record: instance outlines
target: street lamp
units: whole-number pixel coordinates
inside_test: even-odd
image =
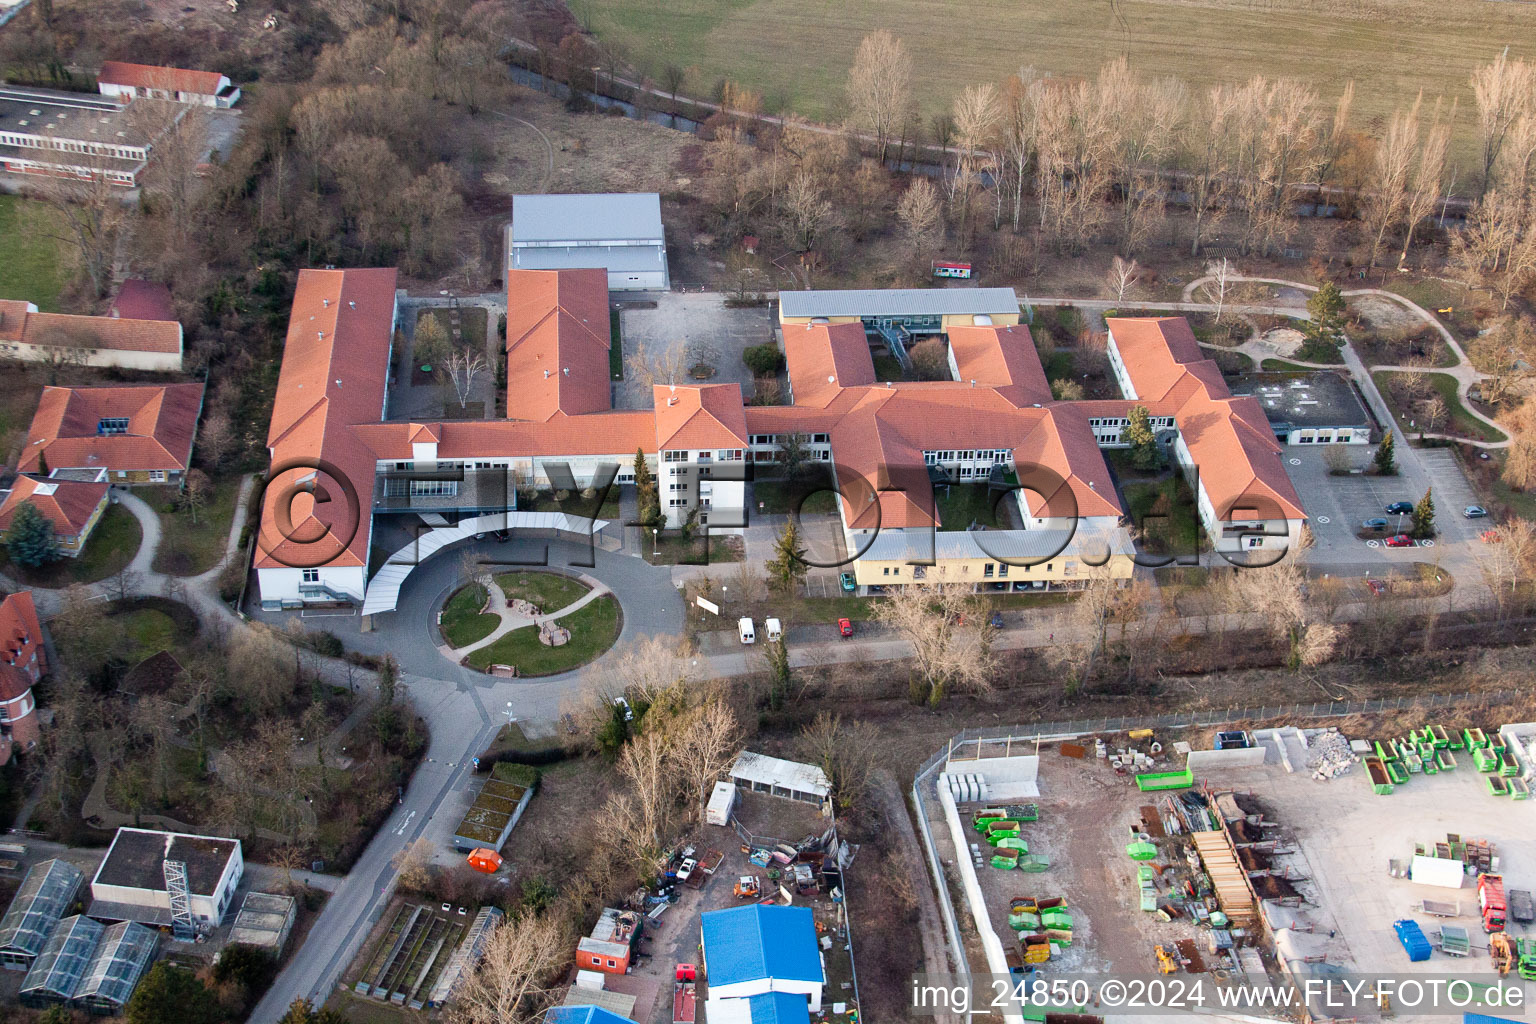
[[[516,719],[513,714],[513,702],[511,701],[506,702],[508,722],[509,727],[515,723]]]
[[[659,556],[659,549],[658,528],[653,527],[653,557]]]

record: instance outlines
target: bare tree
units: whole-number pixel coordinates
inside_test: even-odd
[[[1127,293],[1139,282],[1141,269],[1135,259],[1128,260],[1116,254],[1113,258],[1106,276],[1106,282],[1117,303],[1124,302]]]
[[[398,851],[391,860],[391,865],[395,870],[399,885],[409,890],[420,892],[426,888],[430,881],[430,870],[435,850],[432,842],[424,837],[420,837]]]
[[[838,714],[820,710],[812,722],[801,729],[798,745],[805,759],[821,768],[828,780],[833,798],[839,807],[846,809],[860,801],[867,791],[871,777],[877,765],[882,738],[878,729],[870,723],[857,720],[845,720]]]
[[[740,750],[743,732],[735,715],[722,699],[715,697],[694,708],[687,716],[678,734],[674,754],[678,769],[687,781],[697,805],[698,818],[702,823],[711,790],[733,763]]]
[[[1211,222],[1219,224],[1225,210],[1232,156],[1229,134],[1237,105],[1234,90],[1228,86],[1215,86],[1208,91],[1202,103],[1184,123],[1182,147],[1193,222],[1191,234],[1190,255],[1198,258],[1205,231]]]
[[[465,409],[477,381],[488,373],[488,365],[486,359],[478,352],[455,349],[448,358],[441,372],[450,381],[461,409]]]
[[[551,985],[557,981],[556,975],[569,959],[569,947],[554,916],[524,913],[497,927],[486,942],[479,962],[455,990],[455,997],[447,1013],[452,1024],[526,1024],[537,1019],[550,1001]]]
[[[938,190],[931,181],[924,177],[916,177],[901,196],[897,206],[897,218],[900,223],[908,260],[913,267],[929,264],[942,244],[942,210]]]
[[[664,692],[692,680],[694,675],[691,660],[681,652],[677,636],[639,636],[617,656],[608,673],[619,692],[650,705],[656,703]]]
[[[1362,217],[1371,240],[1369,250],[1368,265],[1374,267],[1387,232],[1402,219],[1407,203],[1407,196],[1411,165],[1418,146],[1418,122],[1422,96],[1407,110],[1394,112],[1385,136],[1377,147],[1373,173],[1362,206]]]
[[[625,358],[626,376],[642,388],[647,390],[659,384],[675,384],[685,378],[687,369],[686,345],[679,340],[655,349],[648,346],[642,341],[637,343]]]
[[[1224,257],[1207,265],[1206,270],[1207,280],[1202,284],[1201,289],[1207,301],[1216,305],[1215,319],[1218,324],[1223,320],[1228,293],[1238,275],[1228,258]]]
[[[648,730],[624,746],[617,764],[618,773],[628,782],[638,813],[638,832],[630,837],[640,855],[650,859],[659,856],[668,830],[676,789],[673,742],[660,731]]]
[[[1417,225],[1432,212],[1442,195],[1451,125],[1441,119],[1438,100],[1418,151],[1418,157],[1410,176],[1404,204],[1405,236],[1398,263],[1399,269],[1404,265]],[[1536,132],[1531,137],[1536,141]]]
[[[996,660],[990,648],[990,634],[979,604],[968,585],[926,581],[898,588],[875,609],[875,618],[898,634],[912,648],[912,691],[914,698],[935,707],[950,688],[985,690],[991,686]]]
[[[117,233],[129,216],[122,188],[112,182],[113,158],[100,154],[64,152],[65,142],[56,139],[53,143],[56,155],[44,158],[80,167],[79,173],[39,175],[29,184],[31,192],[57,214],[43,230],[71,252],[90,280],[93,296],[103,296],[110,282],[112,260]]]
[[[846,90],[850,113],[846,123],[851,130],[873,135],[878,151],[878,159],[884,163],[892,136],[913,106],[911,91],[911,62],[901,42],[888,31],[882,29],[865,36],[860,42],[848,80]]]
[[[834,206],[825,196],[824,190],[813,175],[803,171],[790,180],[781,205],[783,216],[783,230],[787,241],[796,251],[804,252],[813,248],[822,229],[829,225],[834,215]]]
[[[1494,169],[1511,128],[1519,117],[1531,110],[1536,89],[1536,72],[1522,60],[1509,60],[1506,50],[1489,64],[1478,68],[1472,73],[1471,80],[1478,113],[1478,121],[1482,145],[1482,193],[1486,194],[1494,185]]]

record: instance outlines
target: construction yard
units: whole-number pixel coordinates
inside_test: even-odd
[[[1150,978],[1162,975],[1294,979],[1338,975],[1463,975],[1491,982],[1505,941],[1485,929],[1478,882],[1497,892],[1487,925],[1508,938],[1507,984],[1536,979],[1536,937],[1530,891],[1536,887],[1536,840],[1525,780],[1534,772],[1528,754],[1535,728],[1487,722],[1482,739],[1447,726],[1392,738],[1290,728],[1228,733],[1235,749],[1214,749],[1210,731],[1185,737],[1193,752],[1170,735],[1084,737],[1041,743],[1036,763],[1012,750],[983,748],[981,759],[950,758],[943,783],[954,796],[958,822],[948,819],[943,796],[924,802],[940,857],[949,866],[963,929],[966,906],[976,907],[960,858],[972,868],[987,922],[1016,978]],[[965,937],[972,974],[994,971],[983,934]],[[1424,940],[1413,960],[1398,932],[1416,927]],[[981,777],[989,790],[979,801],[963,780]],[[956,823],[966,842],[955,861],[952,840]]]

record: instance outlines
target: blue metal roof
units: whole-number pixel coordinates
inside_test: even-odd
[[[704,957],[710,986],[720,986],[766,979],[777,979],[813,982],[824,982],[812,913],[808,907],[754,905],[710,911],[702,916]]]
[[[751,1020],[751,1024],[809,1024],[809,1002],[805,995],[797,993],[771,992],[748,997]]]
[[[546,1024],[636,1024],[629,1019],[602,1008],[591,1005],[561,1006],[553,1007],[546,1011],[545,1018]]]

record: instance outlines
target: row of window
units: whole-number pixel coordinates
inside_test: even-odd
[[[923,451],[925,464],[933,465],[942,463],[980,461],[994,464],[1009,462],[1012,457],[1012,450],[1002,449],[982,449],[978,450],[945,450]]]
[[[697,453],[697,461],[701,462],[720,461],[743,461],[744,457],[743,449],[733,449],[732,450],[702,451]],[[662,462],[677,463],[689,462],[691,453],[687,450],[663,450],[662,455]]]
[[[754,446],[771,445],[781,445],[785,443],[790,435],[764,434],[749,435],[749,443]],[[810,435],[799,435],[802,441],[808,441],[813,444],[824,444],[829,443],[829,435],[825,433],[814,433]]]
[[[998,563],[986,562],[983,566],[983,578],[1008,578],[1010,567],[1007,563]],[[881,576],[901,576],[901,566],[883,567]],[[913,575],[914,579],[923,579],[926,575],[926,566],[913,566]],[[963,562],[960,567],[960,575],[969,575],[969,564]],[[947,574],[948,566],[943,565],[939,566],[940,574]],[[1045,563],[1045,572],[1050,573],[1054,563]],[[1022,566],[1023,571],[1027,573],[1032,566]]]

